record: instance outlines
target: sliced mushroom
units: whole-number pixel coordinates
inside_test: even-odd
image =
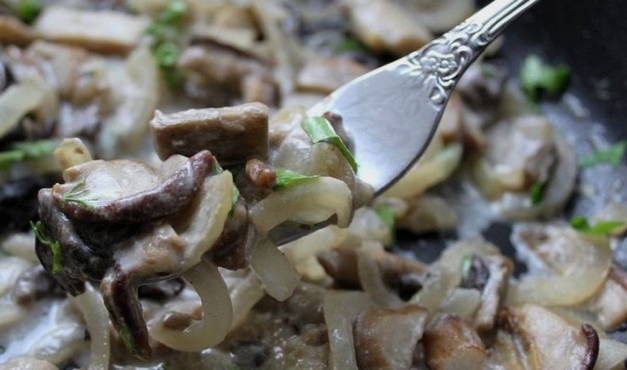
[[[296,88],[302,91],[318,92],[324,94],[329,94],[341,86],[368,72],[367,68],[361,64],[348,58],[338,57],[321,57],[309,60],[304,66],[299,73],[296,80]]]
[[[144,181],[144,185],[153,185],[156,179],[159,184],[151,188],[138,187],[134,189],[125,185],[134,181],[123,176],[135,177],[140,173],[124,172],[128,168],[140,169],[141,164],[123,160],[107,162],[103,161],[88,162],[83,166],[71,168],[66,174],[72,180],[62,185],[56,184],[52,189],[52,194],[56,204],[68,217],[85,222],[144,222],[174,214],[191,201],[201,186],[205,178],[213,168],[214,158],[209,151],[201,151],[174,169],[168,169],[168,162],[164,163],[162,175],[152,181]],[[149,173],[151,169],[143,169],[142,173]],[[113,198],[111,192],[117,192],[117,197]],[[108,188],[102,182],[113,185]]]
[[[69,139],[64,139],[54,151],[54,155],[61,167],[63,171],[69,168],[92,160],[92,156],[89,150],[81,139],[77,138],[73,138]]]
[[[488,132],[488,145],[485,150],[485,156],[474,165],[474,178],[480,189],[486,197],[494,199],[499,197],[506,192],[525,192],[532,184],[545,184],[550,178],[554,164],[557,160],[553,129],[543,117],[535,116],[526,116],[517,119],[510,123],[506,122],[499,123]]]
[[[7,15],[0,15],[0,44],[7,44],[24,45],[29,43],[36,38],[36,33],[34,32],[27,26],[15,18]]]
[[[404,55],[419,49],[432,38],[430,32],[415,19],[411,13],[398,4],[388,0],[351,0],[346,1],[352,23],[358,37],[372,50],[382,52],[382,51],[391,52],[397,55]]]
[[[476,331],[461,319],[453,315],[443,314],[439,314],[429,323],[425,331],[423,339],[426,362],[430,370],[448,370],[459,369],[476,370],[484,369],[484,365],[487,353],[483,343]]]
[[[406,259],[394,254],[386,252],[371,255],[377,263],[382,276],[383,280],[387,285],[400,291],[404,289],[410,289],[411,286],[418,290],[416,279],[426,273],[426,267],[419,262]],[[360,286],[357,264],[357,251],[350,248],[339,248],[322,252],[317,255],[318,260],[325,270],[335,281],[339,286],[353,288]]]
[[[81,46],[89,50],[106,53],[125,54],[137,46],[148,23],[148,19],[118,12],[110,11],[91,11],[68,8],[57,6],[44,7],[43,13],[38,18],[34,28],[46,39]]]
[[[415,349],[418,342],[421,338],[428,314],[423,308],[413,305],[409,305],[398,308],[372,308],[358,315],[355,321],[353,331],[357,361],[359,369],[378,369],[385,370],[408,369],[412,364]]]
[[[197,109],[166,115],[158,111],[151,123],[154,137],[156,150],[160,157],[164,159],[174,154],[192,155],[202,150],[211,150],[224,165],[231,165],[244,162],[248,159],[255,157],[262,159],[266,158],[268,149],[268,108],[264,105],[257,102],[236,107]]]
[[[615,264],[610,271],[607,281],[596,295],[583,305],[586,310],[596,314],[599,321],[605,330],[610,330],[614,329],[618,326],[627,321],[627,279],[623,270]]]
[[[477,289],[481,292],[481,302],[479,307],[474,316],[474,322],[475,328],[479,331],[488,331],[492,329],[497,315],[507,292],[508,283],[513,270],[513,265],[511,260],[499,255],[492,255],[480,256],[474,255],[472,258],[472,265],[470,269],[470,275],[474,277],[465,276],[462,282],[462,287],[471,287]],[[485,272],[477,274],[473,273],[475,265],[480,265],[480,269]]]
[[[272,106],[276,104],[277,91],[271,70],[266,64],[259,60],[231,49],[217,45],[205,45],[203,46],[191,46],[184,51],[179,60],[179,66],[190,74],[200,76],[202,81],[210,86],[217,86],[224,90],[255,100],[247,100],[247,102],[258,101]]]
[[[22,273],[15,282],[12,293],[14,299],[19,305],[26,306],[44,297],[63,297],[64,294],[52,277],[41,265],[30,268]]]
[[[515,335],[521,339],[528,364],[531,369],[557,369],[590,370],[594,368],[599,349],[599,339],[597,334],[591,326],[585,324],[580,327],[575,327],[559,316],[546,308],[534,305],[525,305],[517,309],[510,310],[508,314],[504,316],[507,325]]]
[[[248,207],[241,198],[234,206],[230,216],[225,225],[222,234],[210,251],[209,255],[216,264],[221,267],[233,270],[244,268],[248,265],[250,258],[252,246],[254,239],[254,229],[249,219],[248,212]]]

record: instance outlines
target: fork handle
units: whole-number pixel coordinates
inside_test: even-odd
[[[428,89],[428,95],[434,109],[439,110],[443,109],[452,90],[465,71],[487,46],[499,36],[510,23],[540,0],[495,0],[447,33],[432,41],[421,49],[403,58],[400,64],[400,72],[417,78],[422,88]]]

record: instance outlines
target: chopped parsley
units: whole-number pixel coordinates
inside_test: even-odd
[[[83,208],[88,209],[93,209],[94,207],[93,203],[96,199],[86,199],[85,196],[89,193],[86,185],[85,180],[81,180],[69,189],[69,191],[64,192],[63,196],[63,200],[69,202],[77,204]]]
[[[395,216],[394,212],[392,208],[386,205],[375,206],[374,210],[378,216],[382,221],[389,229],[391,237],[391,243],[393,244],[395,241]]]
[[[24,22],[29,24],[34,21],[41,11],[42,7],[42,0],[19,0],[15,5],[15,12],[18,17]]]
[[[178,42],[183,35],[183,28],[184,24],[183,19],[187,6],[185,2],[180,0],[176,0],[169,3],[167,7],[160,13],[146,30],[146,34],[151,37],[150,47],[157,63],[160,67],[167,84],[173,87],[178,85],[182,78],[180,71],[177,68],[177,63],[180,56],[181,52]]]
[[[620,164],[624,156],[627,149],[627,141],[623,140],[605,149],[599,150],[583,157],[579,161],[580,166],[587,168],[606,163],[611,165],[615,167]]]
[[[129,352],[129,353],[133,355],[137,353],[137,350],[136,345],[132,336],[130,330],[126,324],[122,322],[122,326],[119,331],[120,338]]]
[[[520,72],[520,79],[522,87],[529,99],[533,101],[537,101],[539,97],[541,90],[554,95],[563,91],[568,83],[570,76],[570,71],[568,67],[564,65],[554,67],[546,64],[536,55],[528,55],[523,63]]]
[[[0,152],[0,170],[6,170],[14,163],[20,162],[31,159],[35,159],[44,157],[52,153],[55,149],[57,145],[56,142],[49,140],[37,140],[39,141],[17,142],[11,145],[8,150]]]
[[[366,47],[362,43],[356,39],[351,37],[346,37],[339,41],[335,48],[336,53],[349,52],[362,52],[366,51]]]
[[[319,116],[315,116],[313,117],[309,117],[303,120],[301,124],[303,129],[311,139],[313,143],[326,142],[335,146],[342,154],[349,163],[355,173],[358,171],[358,165],[353,155],[333,128],[331,124],[324,118]]]
[[[313,176],[303,175],[293,171],[285,169],[276,169],[275,172],[276,176],[275,185],[275,189],[287,187],[301,182],[316,179],[320,177],[315,175]]]
[[[46,246],[50,249],[52,256],[52,274],[57,274],[61,272],[62,266],[62,256],[61,247],[60,243],[48,235],[43,226],[41,222],[33,223],[31,220],[30,225],[32,230],[35,236],[40,243]]]
[[[543,198],[544,194],[545,186],[546,184],[543,182],[536,182],[530,187],[529,192],[529,197],[533,206],[540,204]]]
[[[471,270],[472,264],[472,256],[470,255],[465,255],[461,260],[460,267],[462,280],[464,280],[468,278]]]
[[[576,216],[571,219],[570,223],[572,228],[582,233],[598,235],[603,235],[611,233],[617,229],[627,226],[624,221],[609,220],[605,221],[600,221],[595,224],[591,225],[587,219],[583,216]]]

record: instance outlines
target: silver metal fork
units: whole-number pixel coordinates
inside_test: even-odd
[[[500,35],[509,24],[540,0],[495,0],[447,33],[407,56],[375,70],[343,86],[308,111],[310,115],[320,115],[328,110],[338,113],[343,117],[343,123],[354,143],[353,152],[359,164],[358,178],[373,186],[378,195],[402,176],[422,154],[432,138],[453,89],[465,71],[487,46]]]

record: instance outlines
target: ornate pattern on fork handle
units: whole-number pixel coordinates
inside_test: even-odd
[[[421,49],[405,57],[398,67],[399,73],[413,77],[417,81],[421,88],[426,90],[433,108],[437,111],[442,110],[452,90],[467,67],[472,63],[491,41],[499,35],[506,25],[539,0],[497,0],[493,2],[494,8],[479,17],[475,16],[470,18],[442,36],[434,40]],[[493,9],[494,13],[490,14]]]

